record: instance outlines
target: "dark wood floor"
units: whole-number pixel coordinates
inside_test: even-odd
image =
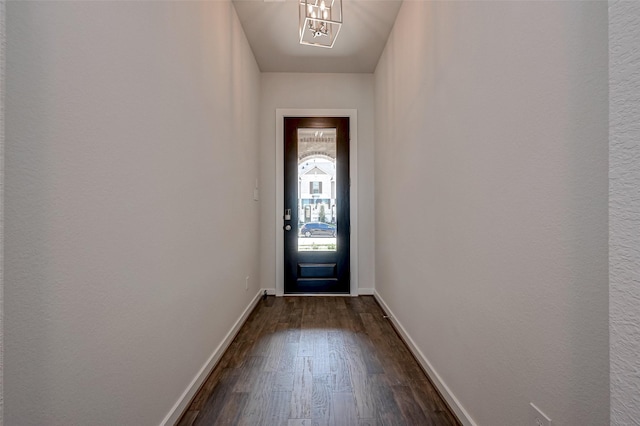
[[[354,297],[269,297],[259,303],[180,421],[178,425],[263,425],[267,426],[356,425],[459,425],[404,344],[394,331],[373,296]]]

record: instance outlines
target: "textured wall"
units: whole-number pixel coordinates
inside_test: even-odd
[[[261,220],[260,224],[261,238],[261,271],[262,287],[275,289],[275,256],[274,249],[276,232],[283,232],[274,227],[276,212],[275,199],[275,127],[275,113],[277,108],[322,109],[358,109],[358,212],[359,242],[358,249],[359,288],[373,288],[375,280],[373,264],[374,258],[374,221],[373,206],[374,202],[373,167],[373,76],[369,74],[320,74],[298,73],[263,73],[261,80],[261,146],[260,150],[261,162]]]
[[[5,111],[4,103],[5,95],[5,22],[6,4],[5,0],[0,0],[0,425],[5,424],[3,423],[4,411],[4,393],[3,389],[4,377],[4,360],[4,346],[3,342],[4,326],[3,322],[4,296],[4,156],[5,134],[5,125],[4,121]]]
[[[156,425],[161,422],[258,291],[258,205],[252,198],[258,167],[258,127],[259,71],[230,2],[11,2],[7,6],[7,99],[6,205],[5,422],[10,425]],[[249,291],[244,290],[246,275],[253,277]]]
[[[609,173],[610,215],[609,222],[610,238],[609,242],[610,270],[610,341],[611,425],[626,425],[637,424],[640,420],[640,221],[640,1],[610,1],[609,6],[609,67],[610,109],[609,134],[610,146]]]
[[[557,425],[605,425],[609,423],[608,361],[607,166],[608,145],[607,2],[425,2],[405,1],[375,75],[376,288],[445,383],[479,425],[528,425],[529,402],[536,403]]]

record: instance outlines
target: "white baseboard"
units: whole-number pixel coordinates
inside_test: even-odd
[[[411,352],[418,361],[433,383],[447,403],[458,419],[464,426],[477,426],[477,425],[452,392],[435,370],[429,361],[415,343],[380,295],[374,290],[374,296],[385,312],[389,316],[392,323],[407,345]]]
[[[359,288],[358,291],[358,295],[374,295],[375,293],[375,289],[373,288]]]
[[[161,423],[160,426],[173,426],[178,422],[182,414],[188,406],[199,389],[223,355],[248,317],[260,300],[263,295],[265,289],[260,289],[258,293],[246,308],[222,341],[212,354],[174,405]],[[274,294],[276,289],[266,289],[268,294]],[[274,290],[270,293],[269,290]]]

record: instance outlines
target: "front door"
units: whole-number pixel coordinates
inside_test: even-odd
[[[350,237],[349,178],[349,117],[293,118],[286,117],[284,122],[284,293],[349,293],[350,287],[349,251]]]

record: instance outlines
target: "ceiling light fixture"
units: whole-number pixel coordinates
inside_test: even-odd
[[[300,44],[329,48],[333,47],[342,24],[342,0],[299,0],[299,26]]]

